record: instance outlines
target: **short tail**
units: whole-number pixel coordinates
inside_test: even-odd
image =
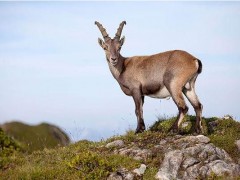
[[[198,62],[199,68],[198,66],[198,71],[197,71],[199,75],[202,71],[202,63],[198,58]]]

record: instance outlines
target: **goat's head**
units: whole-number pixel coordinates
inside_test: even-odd
[[[99,22],[95,21],[95,23],[98,27],[104,39],[103,41],[101,38],[98,38],[98,42],[100,46],[104,49],[107,59],[113,66],[116,66],[118,64],[118,60],[120,55],[120,51],[125,39],[124,35],[121,39],[121,35],[124,24],[126,24],[126,21],[124,21],[120,24],[116,34],[115,33],[115,37],[112,39],[109,37],[107,33],[105,28],[103,28],[103,27]]]

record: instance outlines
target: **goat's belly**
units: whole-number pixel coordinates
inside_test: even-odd
[[[153,98],[161,98],[159,99],[167,98],[171,96],[169,92],[166,87],[163,87],[163,88],[156,92],[157,93],[146,95]]]

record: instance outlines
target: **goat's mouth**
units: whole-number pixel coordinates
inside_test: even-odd
[[[117,64],[117,61],[110,61],[110,63],[114,66],[118,65]]]

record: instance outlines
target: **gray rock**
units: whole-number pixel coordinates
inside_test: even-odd
[[[134,175],[130,173],[128,173],[124,176],[124,180],[133,180],[134,179]]]
[[[185,122],[184,123],[183,122],[181,126],[183,127],[181,128],[185,128],[191,124],[190,122]]]
[[[220,159],[221,159],[227,162],[232,162],[232,159],[224,149],[219,149],[221,148],[216,147],[216,152],[219,158]]]
[[[221,160],[216,160],[212,162],[210,162],[207,166],[209,167],[209,171],[208,171],[207,175],[210,175],[212,172],[218,176],[229,174],[227,175],[232,176],[236,175],[239,176],[240,174],[240,166],[236,164],[232,163],[229,163],[229,164]]]
[[[207,145],[202,145],[201,150],[201,152],[199,152],[198,157],[201,161],[203,161],[207,163],[210,156],[212,155],[216,155],[216,147],[212,144],[205,144]]]
[[[215,146],[214,144],[210,143],[210,139],[208,137],[201,135],[196,136],[186,136],[181,138],[169,140],[167,144],[160,149],[161,150],[165,147],[164,151],[166,152],[163,162],[158,172],[155,177],[156,179],[167,180],[178,179],[193,180],[198,178],[205,179],[213,173],[219,176],[228,174],[230,178],[231,177],[235,177],[240,175],[240,165],[234,163],[230,156],[228,155],[226,151]],[[181,169],[181,171],[178,170]]]
[[[199,135],[194,137],[197,138],[197,142],[201,143],[205,143],[206,144],[210,142],[210,139],[207,137],[203,135]]]
[[[124,155],[132,157],[136,160],[142,160],[146,161],[148,157],[151,157],[152,155],[152,154],[151,150],[146,149],[142,149],[135,147],[131,147],[133,148],[124,148],[120,149],[118,153],[122,155]]]
[[[221,160],[215,160],[210,163],[203,166],[202,167],[200,163],[190,167],[186,170],[184,174],[183,179],[189,180],[198,179],[206,179],[214,173],[217,176],[228,175],[228,179],[232,179],[234,175],[235,177],[238,176],[239,176],[239,165],[233,164],[235,163],[229,164]]]
[[[222,118],[226,120],[228,119],[232,119],[234,118],[230,115],[226,115]]]
[[[201,175],[203,179],[207,179],[207,174],[209,170],[209,167],[207,166],[202,166],[199,170],[199,174]]]
[[[110,148],[119,147],[123,147],[124,146],[124,142],[121,140],[116,140],[114,141],[109,143],[104,147]]]
[[[186,158],[183,162],[182,165],[185,169],[195,164],[201,162],[197,159],[192,157],[190,157]]]
[[[133,172],[139,176],[142,176],[145,172],[147,166],[145,164],[141,164],[140,168],[136,169],[133,170]]]
[[[180,144],[181,144],[184,142],[197,144],[195,143],[204,143],[206,144],[210,142],[210,139],[207,137],[203,135],[200,135],[196,136],[188,136],[175,140],[175,143]]]
[[[240,140],[236,140],[235,143],[238,149],[239,152],[240,150]]]
[[[177,146],[181,149],[184,149],[188,147],[190,144],[189,142],[184,142],[182,143],[181,143]]]
[[[164,139],[162,140],[161,140],[159,144],[162,145],[166,144],[167,141]]]
[[[119,174],[116,172],[111,173],[108,177],[107,180],[123,180],[123,177]]]
[[[180,179],[189,180],[202,179],[206,179],[214,173],[217,176],[228,175],[229,178],[236,177],[240,176],[240,165],[234,163],[234,162],[225,150],[218,148],[214,144],[210,143],[210,139],[202,134],[197,136],[169,136],[165,138],[161,139],[159,143],[149,148],[140,148],[134,143],[126,145],[122,142],[114,141],[105,146],[108,147],[118,147],[120,148],[115,148],[114,153],[130,157],[137,160],[148,162],[148,160],[157,156],[162,157],[160,156],[164,155],[164,157],[158,172],[155,176],[156,179],[167,180]],[[142,178],[143,174],[144,174],[147,166],[142,164],[139,168],[134,169],[131,173],[125,169],[122,169],[116,172],[111,174],[108,178],[108,180],[130,180]],[[238,140],[237,144],[240,140]]]
[[[203,148],[204,150],[204,145],[201,144],[197,144],[197,145],[190,147],[189,147],[185,149],[183,149],[183,153],[188,154],[190,156],[195,156],[195,155],[200,153],[202,150]]]
[[[166,154],[160,169],[159,170],[155,177],[157,179],[163,180],[167,180],[176,179],[177,177],[178,171],[182,162],[183,158],[183,153],[179,150],[173,150],[175,151],[171,151]]]
[[[201,165],[197,164],[194,164],[196,165],[191,166],[185,170],[183,178],[185,180],[190,180],[197,179],[199,176],[199,170],[200,172],[199,167]]]
[[[128,169],[123,168],[121,169],[116,172],[111,173],[108,177],[107,180],[132,180],[134,179],[134,175],[127,170]]]

